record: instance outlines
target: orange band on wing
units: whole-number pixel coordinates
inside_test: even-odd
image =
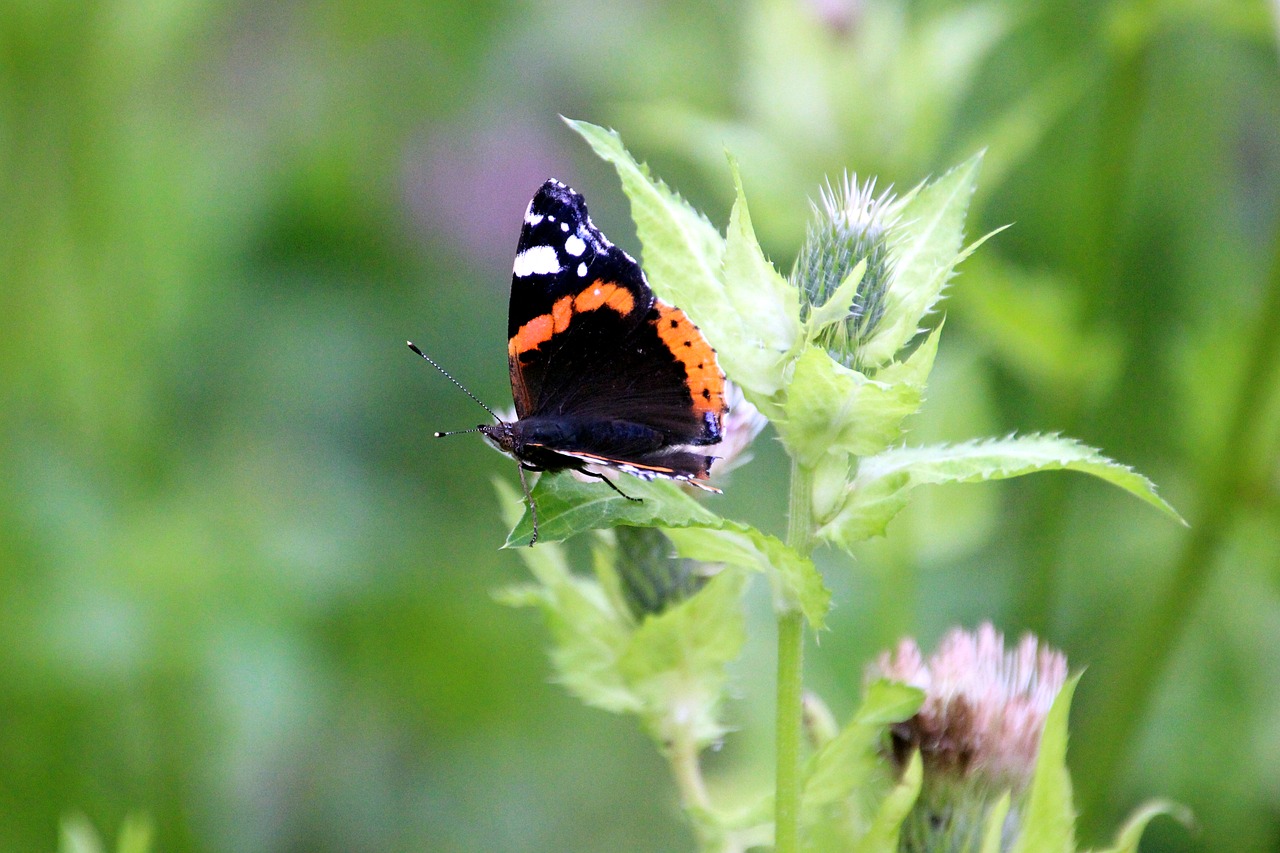
[[[655,307],[660,314],[654,321],[659,335],[664,344],[680,362],[686,372],[686,380],[696,412],[722,414],[727,408],[724,397],[724,375],[719,369],[714,351],[698,329],[681,310],[656,300]]]
[[[635,300],[631,292],[624,287],[613,283],[597,280],[574,296],[568,295],[560,297],[553,305],[550,312],[535,317],[523,325],[509,341],[509,356],[513,358],[521,354],[537,348],[555,335],[567,330],[575,313],[597,310],[603,307],[615,311],[624,317],[632,313],[635,307]]]
[[[595,310],[601,307],[607,307],[624,316],[628,315],[634,310],[635,304],[634,299],[630,291],[625,288],[612,283],[595,280],[593,284],[579,293],[574,301],[574,310],[579,311],[586,311]]]
[[[519,354],[536,348],[542,343],[550,339],[553,333],[553,314],[544,314],[536,317],[523,325],[509,341],[509,355],[513,357]]]
[[[557,334],[567,329],[570,321],[574,312],[573,303],[573,298],[569,296],[563,296],[554,303],[552,311],[553,323],[553,334]]]

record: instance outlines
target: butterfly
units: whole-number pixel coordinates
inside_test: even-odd
[[[702,450],[721,441],[726,382],[711,346],[683,311],[656,298],[637,262],[592,224],[583,196],[554,178],[543,184],[526,208],[514,263],[508,318],[508,360],[516,420],[504,420],[485,406],[497,422],[474,429],[519,462],[521,480],[533,523],[532,545],[537,539],[537,515],[524,472],[573,470],[602,480],[621,495],[633,501],[601,471],[612,468],[649,481],[660,476],[718,492],[706,483],[714,457]],[[411,349],[445,372],[411,342]]]

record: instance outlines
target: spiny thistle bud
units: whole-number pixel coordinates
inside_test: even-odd
[[[971,634],[955,628],[943,639],[937,652],[926,662],[914,640],[903,640],[893,654],[884,654],[868,673],[869,678],[889,678],[924,690],[925,702],[916,716],[891,728],[890,751],[900,768],[918,750],[924,765],[924,780],[920,798],[902,830],[901,851],[951,851],[959,853],[978,851],[988,810],[1006,790],[1013,800],[1005,833],[1016,831],[1020,802],[1032,779],[1046,717],[1067,676],[1066,657],[1027,633],[1013,651],[1005,651],[1003,635],[986,622]]]
[[[614,529],[617,556],[616,569],[623,597],[632,613],[637,619],[662,612],[668,607],[691,596],[704,586],[709,578],[705,565],[699,562],[674,556],[674,547],[669,538],[658,529],[621,526]]]
[[[846,175],[836,188],[829,183],[820,190],[820,204],[813,204],[813,217],[790,277],[801,293],[805,313],[826,303],[859,262],[866,260],[866,268],[850,304],[847,320],[827,327],[819,341],[831,354],[847,366],[858,368],[858,347],[872,334],[884,311],[884,297],[892,275],[892,262],[889,238],[897,221],[895,199],[890,190],[875,195],[875,178],[860,184],[856,175]]]

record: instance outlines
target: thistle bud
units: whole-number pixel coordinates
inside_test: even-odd
[[[667,536],[658,529],[620,526],[614,529],[617,556],[616,569],[623,597],[633,616],[640,620],[646,615],[661,613],[668,607],[691,596],[704,586],[709,577],[705,566],[697,561],[680,558],[674,555],[674,546]]]
[[[895,199],[890,190],[875,195],[875,178],[860,184],[856,175],[847,175],[835,188],[829,183],[820,190],[820,204],[813,204],[813,217],[790,277],[801,293],[805,313],[827,302],[860,261],[866,261],[865,271],[849,305],[846,319],[825,328],[819,341],[837,360],[849,367],[858,368],[858,348],[871,334],[884,313],[886,293],[892,273],[890,238],[897,221]]]

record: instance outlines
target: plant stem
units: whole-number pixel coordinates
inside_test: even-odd
[[[777,697],[776,710],[775,853],[796,853],[800,845],[799,818],[800,796],[800,755],[802,728],[803,613],[794,609],[778,614]],[[798,553],[808,556],[813,548],[811,510],[812,472],[792,460],[787,544]]]
[[[780,615],[778,622],[778,641],[776,762],[775,853],[794,853],[799,850],[800,750],[802,715],[803,615],[797,610]]]
[[[1280,248],[1280,222],[1274,240],[1274,254],[1267,289],[1255,321],[1250,348],[1216,460],[1209,472],[1191,521],[1191,530],[1169,581],[1154,597],[1152,605],[1133,627],[1115,664],[1099,675],[1103,683],[1110,685],[1078,740],[1080,775],[1093,783],[1082,791],[1084,812],[1100,809],[1113,799],[1117,771],[1134,749],[1136,732],[1143,721],[1170,660],[1216,564],[1215,556],[1232,527],[1231,521],[1239,509],[1265,431],[1275,426],[1267,423],[1268,397],[1280,372]]]
[[[699,817],[692,812],[705,812],[711,808],[710,798],[705,785],[698,759],[698,750],[693,738],[682,732],[672,745],[668,758],[680,793],[682,805],[695,819],[695,824],[701,823]]]

